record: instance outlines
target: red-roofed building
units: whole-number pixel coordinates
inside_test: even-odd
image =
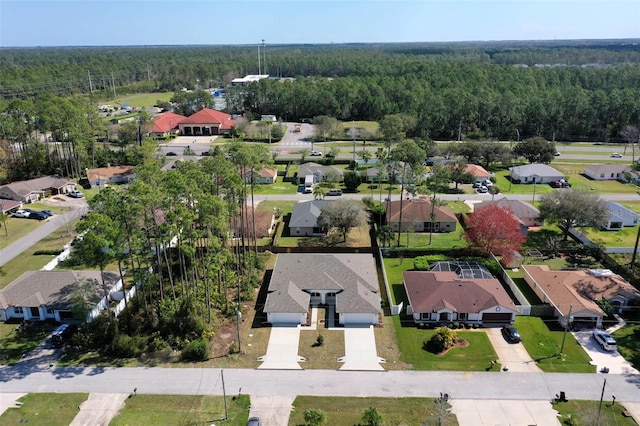
[[[171,112],[166,112],[156,117],[154,121],[153,126],[150,133],[151,136],[160,137],[165,137],[172,134],[176,134],[178,131],[178,124],[187,117]]]
[[[178,124],[179,129],[181,136],[207,136],[228,133],[234,125],[234,121],[229,114],[208,108],[205,108],[186,118]]]
[[[489,179],[491,175],[490,174],[487,170],[482,167],[482,166],[474,164],[467,164],[465,171],[471,174],[476,178],[482,178]]]

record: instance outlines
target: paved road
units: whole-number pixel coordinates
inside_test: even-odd
[[[410,397],[437,397],[443,391],[458,399],[551,400],[561,391],[565,391],[569,399],[599,400],[604,380],[606,378],[605,399],[610,400],[613,394],[619,402],[640,402],[640,375],[535,373],[501,372],[456,372],[436,371],[430,372],[406,371],[366,372],[325,370],[273,370],[227,369],[223,371],[226,394],[235,394],[240,389],[245,393],[258,396],[296,395]],[[67,392],[131,393],[135,387],[140,394],[180,394],[185,395],[204,394],[223,395],[221,369],[203,368],[85,368],[77,367],[51,368],[45,365],[35,366],[17,366],[0,368],[0,385],[3,393],[32,392]]]

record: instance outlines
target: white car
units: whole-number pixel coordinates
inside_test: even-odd
[[[322,156],[322,153],[318,151],[311,151],[310,156]]]
[[[623,157],[622,154],[618,153],[614,153],[610,156],[613,158],[621,158]]]
[[[30,212],[23,210],[18,210],[11,214],[13,215],[10,216],[17,218],[27,218],[30,216]]]
[[[67,193],[67,194],[69,197],[76,198],[83,198],[84,196],[84,194],[80,191],[76,190],[72,190]]]
[[[597,330],[593,330],[593,336],[594,340],[606,351],[617,351],[617,344],[615,340],[612,336],[607,333],[603,331]]]

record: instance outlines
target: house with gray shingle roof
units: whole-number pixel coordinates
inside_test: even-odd
[[[331,200],[313,200],[300,202],[295,205],[289,221],[289,230],[290,236],[321,236],[326,234],[326,231],[318,226],[317,221],[323,207],[334,201]]]
[[[513,217],[517,219],[520,224],[521,231],[524,236],[527,235],[529,226],[530,227],[542,226],[543,222],[540,218],[540,211],[529,203],[519,200],[510,200],[505,197],[498,200],[492,201],[484,201],[480,203],[474,204],[474,211],[478,211],[487,206],[495,204],[509,211]]]
[[[565,179],[565,175],[551,167],[545,164],[533,163],[535,164],[529,164],[513,167],[510,168],[510,177],[513,182],[520,183],[548,183]]]
[[[87,270],[83,271],[69,270],[57,270],[55,271],[30,271],[26,272],[0,291],[0,320],[21,319],[30,321],[52,319],[59,321],[73,318],[73,312],[77,305],[76,296],[79,290],[87,305],[85,307],[90,311],[109,293],[120,285],[120,275],[105,271],[101,277],[100,271]]]
[[[369,254],[279,254],[272,274],[264,307],[268,322],[272,324],[306,324],[310,318],[308,313],[311,307],[326,306],[328,319],[337,316],[339,324],[378,324],[379,316],[382,312],[379,295],[379,285],[373,256]]]
[[[607,220],[607,223],[603,229],[610,230],[619,230],[626,226],[631,227],[638,225],[638,221],[640,220],[640,214],[618,203],[607,201],[605,204],[609,212],[609,216]]]
[[[75,184],[57,176],[48,176],[29,180],[14,182],[0,186],[0,198],[24,202],[26,203],[35,202],[49,195],[53,195],[64,194],[71,190],[75,189]]]
[[[344,175],[344,171],[335,167],[322,165],[314,162],[308,162],[300,165],[297,174],[297,179],[299,184],[304,184],[306,176],[310,175],[314,176],[314,183],[333,180],[336,181],[341,181]]]
[[[625,173],[632,173],[632,169],[628,165],[620,164],[594,164],[585,166],[584,175],[594,180],[613,180],[626,181]]]

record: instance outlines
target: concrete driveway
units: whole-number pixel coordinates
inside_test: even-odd
[[[337,360],[345,364],[339,370],[384,371],[384,368],[379,364],[386,362],[383,358],[378,357],[376,347],[374,330],[372,325],[362,326],[346,326],[344,330],[345,346],[345,356]]]
[[[590,363],[597,366],[597,371],[601,371],[605,367],[609,368],[609,374],[640,374],[640,372],[636,369],[617,352],[611,352],[603,350],[597,342],[592,338],[592,330],[587,330],[583,331],[571,332],[592,360]]]
[[[6,393],[0,392],[0,415],[2,415],[7,409],[12,408],[18,408],[23,404],[17,400],[21,398],[27,394],[25,393]]]
[[[558,413],[552,407],[551,403],[547,401],[505,400],[468,400],[450,399],[449,402],[452,407],[451,412],[457,416],[459,426],[491,426],[502,425],[519,426],[542,425],[549,426],[561,424],[558,419]]]
[[[261,425],[268,426],[288,425],[290,414],[293,408],[292,404],[295,399],[296,395],[262,396],[258,396],[252,395],[250,408],[249,417],[258,417],[261,421]]]
[[[80,411],[71,423],[70,426],[107,426],[111,421],[125,406],[125,400],[131,395],[127,393],[91,393],[86,401],[80,405]]]
[[[541,371],[521,343],[510,343],[504,338],[500,328],[487,328],[486,333],[498,356],[498,360],[503,367],[508,367],[508,371],[513,372],[539,372]]]
[[[290,326],[272,326],[266,355],[259,357],[258,360],[263,362],[257,369],[302,369],[298,363],[306,360],[297,354],[299,345],[300,329],[300,325],[292,325]]]

